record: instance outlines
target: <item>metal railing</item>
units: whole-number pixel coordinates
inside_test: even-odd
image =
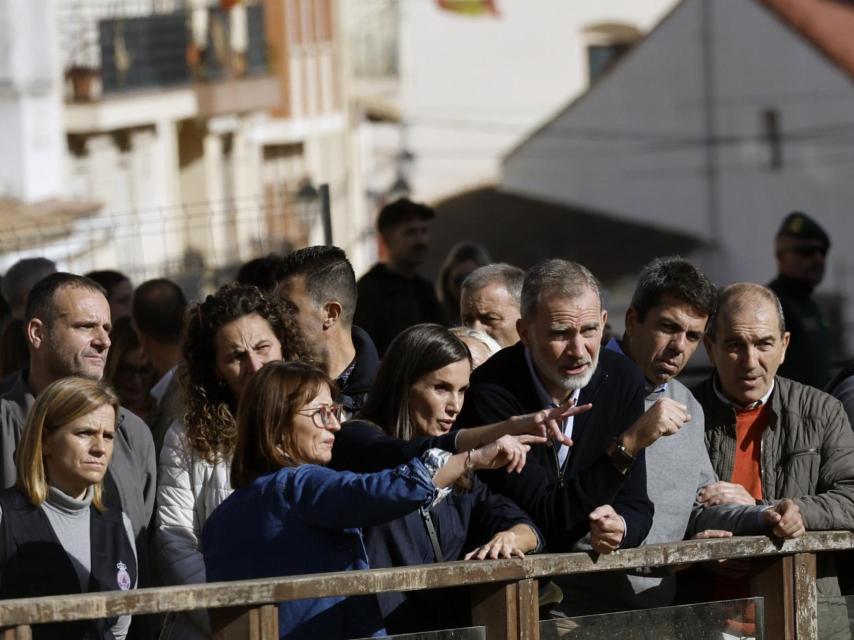
[[[546,554],[519,559],[473,562],[457,562],[398,568],[320,574],[107,593],[0,601],[0,636],[5,640],[30,639],[32,624],[211,608],[217,640],[244,638],[263,640],[278,638],[276,602],[341,595],[356,595],[395,591],[412,591],[465,585],[471,587],[472,623],[486,627],[488,640],[538,640],[539,632],[538,580],[566,574],[624,570],[652,566],[670,566],[724,559],[770,557],[766,567],[751,580],[751,595],[765,597],[765,637],[777,640],[817,640],[816,553],[854,549],[854,535],[850,532],[813,532],[794,540],[781,541],[762,536],[725,538],[652,545],[601,556],[594,553]]]

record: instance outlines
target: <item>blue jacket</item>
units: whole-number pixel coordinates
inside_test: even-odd
[[[203,530],[203,550],[209,582],[364,569],[370,568],[360,527],[383,523],[430,504],[436,492],[429,473],[420,460],[414,459],[408,464],[373,474],[338,472],[316,465],[286,468],[258,478],[249,486],[238,489],[213,512]],[[341,596],[279,603],[279,632],[281,638],[315,640],[384,635],[376,596],[353,597]]]

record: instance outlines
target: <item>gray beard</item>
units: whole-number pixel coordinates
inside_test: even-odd
[[[599,352],[597,352],[586,372],[582,374],[573,376],[556,376],[552,381],[566,391],[575,391],[584,388],[590,381],[598,365]]]

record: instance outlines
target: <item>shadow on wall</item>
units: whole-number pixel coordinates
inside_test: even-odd
[[[676,254],[688,256],[703,245],[700,239],[686,234],[626,221],[600,212],[554,204],[490,187],[460,193],[436,204],[436,215],[431,228],[431,250],[422,270],[424,276],[435,280],[442,261],[452,246],[459,242],[476,241],[484,245],[495,260],[510,263],[526,269],[544,258],[557,257],[573,260],[585,265],[606,285],[626,275],[636,275],[645,264],[654,257]]]

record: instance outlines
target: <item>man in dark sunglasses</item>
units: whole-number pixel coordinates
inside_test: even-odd
[[[778,277],[768,285],[778,296],[782,304],[786,327],[791,337],[785,360],[779,370],[779,375],[822,389],[829,379],[831,347],[830,332],[822,311],[812,297],[813,290],[823,279],[830,242],[828,234],[817,222],[803,212],[791,212],[783,221],[775,237],[775,252],[778,268]]]

